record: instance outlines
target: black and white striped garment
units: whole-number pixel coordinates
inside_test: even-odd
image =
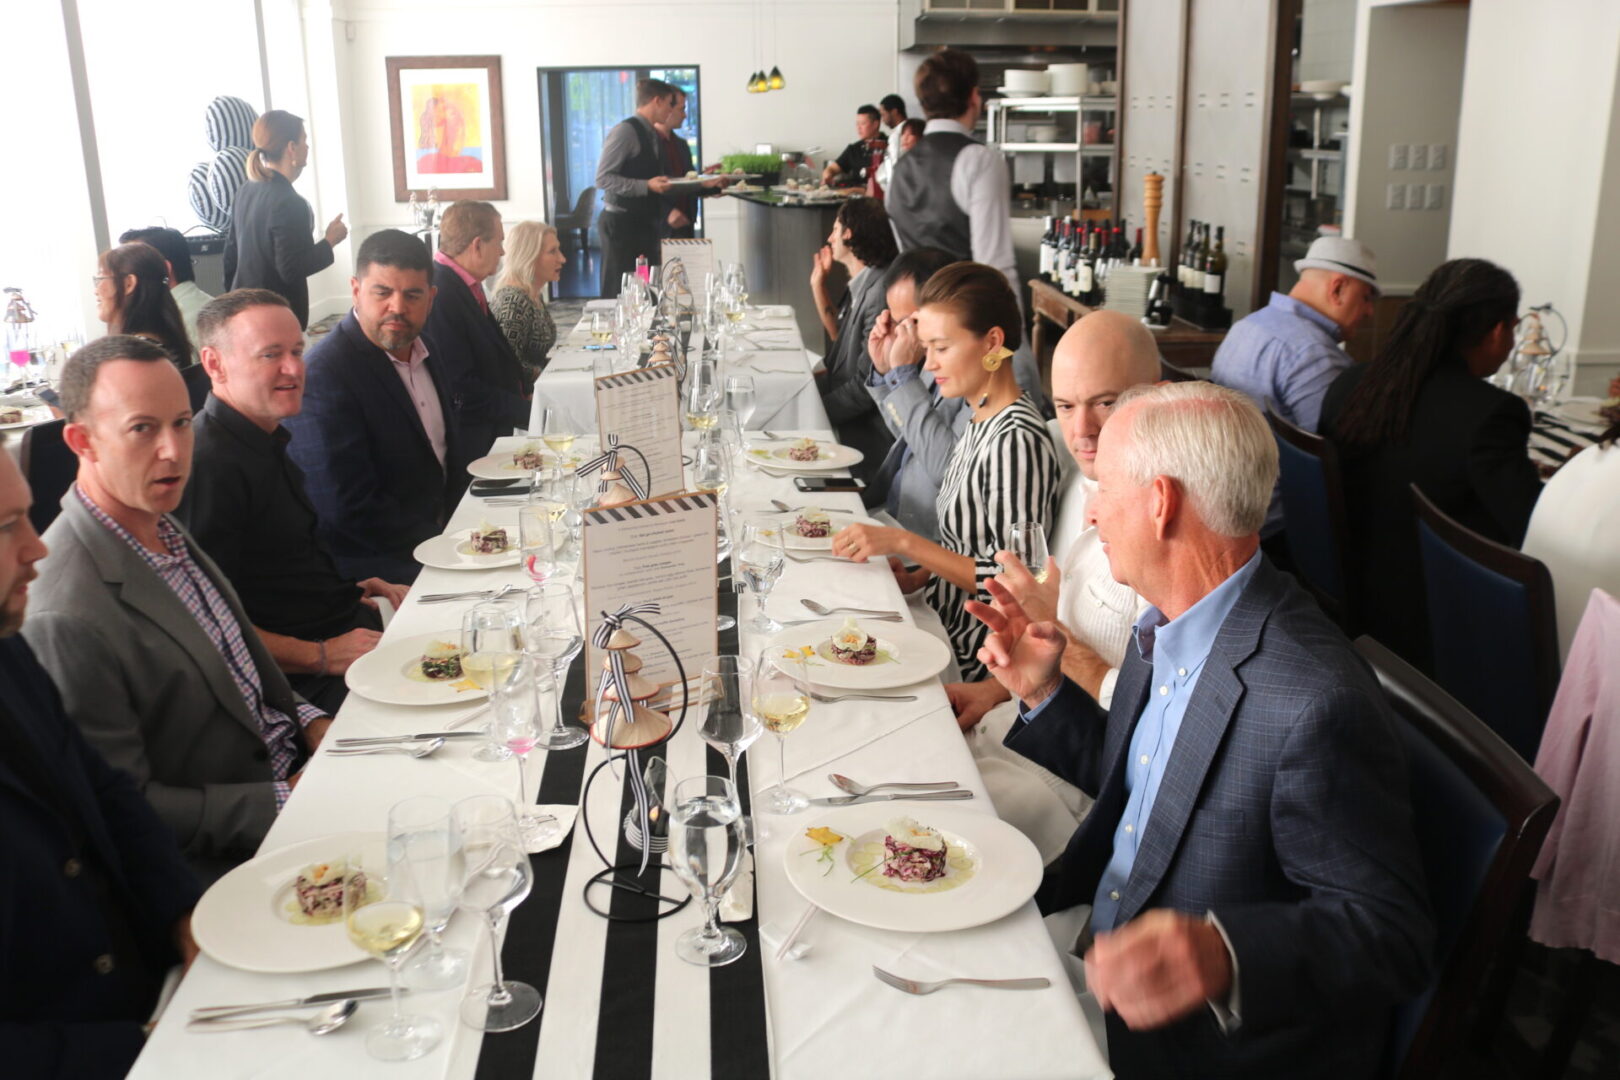
[[[942,546],[976,559],[977,600],[987,601],[983,580],[999,573],[995,552],[1010,548],[1013,524],[1039,520],[1049,531],[1056,514],[1060,481],[1059,462],[1044,420],[1026,395],[985,421],[969,424],[951,459],[936,502]],[[926,586],[925,599],[943,621],[965,681],[984,679],[988,672],[975,656],[986,634],[986,627],[964,609],[964,600],[975,598],[936,574]]]

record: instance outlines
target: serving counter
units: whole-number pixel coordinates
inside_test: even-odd
[[[763,191],[755,193],[727,193],[741,203],[740,251],[742,264],[749,268],[749,304],[785,304],[792,307],[806,336],[805,345],[816,352],[825,352],[824,333],[816,329],[819,322],[809,283],[814,254],[826,243],[842,201],[786,203],[778,193]],[[847,284],[847,273],[836,262],[827,282],[829,295],[840,296]]]

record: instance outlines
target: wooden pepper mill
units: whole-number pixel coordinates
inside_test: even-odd
[[[1142,260],[1142,265],[1156,267],[1160,265],[1160,256],[1158,234],[1160,213],[1163,203],[1163,190],[1164,176],[1156,173],[1148,173],[1143,177],[1144,193],[1143,198],[1145,225]]]

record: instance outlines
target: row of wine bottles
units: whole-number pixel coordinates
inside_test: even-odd
[[[1092,307],[1101,306],[1104,300],[1106,280],[1113,267],[1123,264],[1139,266],[1142,252],[1142,228],[1136,228],[1134,243],[1127,244],[1125,222],[1104,221],[1101,225],[1081,222],[1077,210],[1067,219],[1050,216],[1045,218],[1046,229],[1041,240],[1039,264],[1039,275],[1084,305]]]
[[[1224,295],[1224,287],[1228,264],[1224,243],[1224,226],[1216,226],[1213,242],[1210,235],[1211,225],[1194,220],[1190,224],[1187,238],[1182,247],[1182,257],[1178,265],[1177,284],[1182,289],[1212,295],[1218,303]]]

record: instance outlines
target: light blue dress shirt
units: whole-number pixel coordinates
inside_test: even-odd
[[[1211,377],[1213,382],[1242,391],[1264,410],[1269,402],[1276,415],[1307,431],[1317,432],[1323,398],[1334,379],[1353,362],[1339,346],[1340,330],[1336,323],[1304,302],[1274,291],[1267,306],[1254,312],[1231,327],[1212,361]]]

